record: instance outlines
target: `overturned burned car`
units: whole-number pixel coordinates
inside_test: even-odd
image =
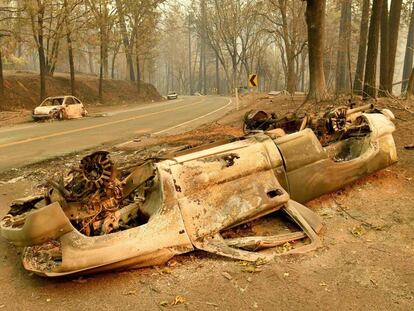
[[[302,253],[319,247],[321,243],[318,234],[323,226],[319,217],[301,204],[326,193],[331,192],[357,179],[391,165],[398,160],[392,134],[395,129],[390,111],[362,110],[333,114],[335,118],[344,117],[340,124],[329,129],[335,139],[322,141],[309,127],[290,134],[279,128],[246,136],[224,144],[209,145],[185,151],[159,162],[147,161],[127,171],[118,171],[107,152],[97,152],[82,159],[81,163],[58,181],[49,180],[50,186],[46,194],[18,200],[12,204],[10,211],[0,223],[2,236],[16,245],[25,246],[22,263],[26,269],[40,275],[50,277],[85,274],[129,267],[144,267],[162,264],[174,256],[197,249],[245,261],[268,260],[280,254]],[[246,235],[236,236],[227,232],[278,211],[284,212],[301,230],[286,231],[281,234]],[[293,241],[299,241],[287,250],[281,251],[280,246]]]

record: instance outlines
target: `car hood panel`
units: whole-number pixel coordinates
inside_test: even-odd
[[[42,106],[40,107],[36,107],[34,111],[34,114],[37,115],[45,115],[49,114],[52,110],[57,110],[61,108],[58,106]]]

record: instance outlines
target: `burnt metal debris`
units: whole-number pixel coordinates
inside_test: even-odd
[[[167,159],[137,163],[136,167],[119,170],[107,151],[96,152],[82,159],[79,165],[57,180],[49,180],[46,194],[21,199],[14,202],[9,212],[0,223],[1,235],[16,245],[24,246],[22,263],[26,269],[39,275],[51,277],[85,274],[130,267],[144,267],[162,264],[174,256],[198,249],[235,259],[248,261],[269,260],[281,254],[303,253],[321,247],[321,242],[318,236],[322,227],[320,218],[302,204],[321,195],[338,189],[364,176],[389,166],[398,161],[392,134],[395,128],[392,122],[392,113],[365,106],[357,109],[343,108],[332,110],[317,118],[288,116],[277,120],[275,115],[251,113],[254,120],[249,125],[265,120],[267,128],[228,143],[208,145],[176,154]],[[270,223],[272,230],[277,227],[273,216],[284,212],[297,227],[281,234],[273,231],[246,233],[243,228],[258,222]],[[295,245],[285,250],[284,245],[293,241]]]
[[[293,133],[308,128],[312,129],[319,138],[328,135],[332,135],[336,133],[343,133],[354,128],[358,127],[356,119],[362,112],[372,112],[383,113],[375,108],[371,103],[357,108],[346,106],[332,107],[324,111],[316,113],[308,113],[300,115],[296,112],[291,112],[278,119],[276,114],[258,110],[252,110],[246,113],[243,120],[243,130],[245,134],[249,134],[268,131],[275,129],[283,129],[284,133]],[[393,118],[392,112],[384,108],[384,113]]]

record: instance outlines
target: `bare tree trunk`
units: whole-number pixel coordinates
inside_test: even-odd
[[[301,54],[301,68],[300,73],[301,71],[300,84],[300,91],[303,92],[305,91],[305,73],[306,69],[305,65],[306,61],[306,57],[307,53],[303,52]]]
[[[119,47],[117,50],[116,48],[113,52],[111,64],[111,79],[115,79],[115,69],[116,59],[119,51]]]
[[[395,62],[399,31],[401,12],[402,4],[402,0],[391,0],[391,4],[389,18],[389,47],[388,54],[389,52],[388,68],[389,72],[388,77],[387,89],[390,94],[392,94],[394,73],[395,67]]]
[[[356,95],[362,95],[362,88],[364,77],[364,73],[366,57],[367,44],[368,32],[369,18],[370,4],[370,0],[363,0],[363,4],[361,17],[360,34],[358,54],[357,65],[354,80],[353,90]]]
[[[291,41],[292,40],[291,35],[289,32],[289,21],[287,15],[288,14],[287,9],[287,0],[279,0],[279,9],[282,20],[282,38],[285,46],[286,62],[286,89],[290,94],[294,95],[297,87],[297,72],[295,68],[295,63],[296,57],[295,53],[294,48]]]
[[[388,59],[389,61],[389,40],[388,17],[388,0],[382,0],[383,2],[382,10],[381,15],[381,25],[380,30],[381,36],[380,51],[380,84],[379,89],[378,96],[383,97],[387,97],[387,92],[389,68]]]
[[[165,66],[165,71],[166,75],[165,73],[166,81],[165,79],[166,83],[166,92],[167,94],[170,90],[170,86],[169,71],[169,63],[166,63]]]
[[[136,80],[137,92],[140,93],[141,91],[141,72],[139,54],[139,46],[138,33],[138,29],[136,32],[135,42],[135,46],[136,64],[136,72],[137,76]]]
[[[136,50],[136,67],[137,77],[136,81],[137,91],[139,94],[141,91],[141,76],[140,61],[139,56]]]
[[[67,2],[67,0],[64,0],[65,16],[66,35],[68,50],[68,58],[70,70],[70,77],[71,93],[74,97],[75,95],[75,67],[74,62],[73,49],[71,35],[69,20],[68,21],[69,17],[70,14]]]
[[[206,44],[204,44],[203,47],[204,51],[203,52],[203,94],[207,95],[207,66],[206,55],[207,57],[206,48]]]
[[[309,88],[308,99],[313,99],[317,101],[321,101],[327,97],[327,92],[324,71],[324,59],[323,61],[325,30],[325,10],[326,0],[307,0],[306,16],[306,20],[308,32],[309,63],[310,84]]]
[[[343,94],[349,92],[350,88],[349,81],[349,75],[347,62],[348,48],[350,44],[351,34],[351,0],[342,0],[341,9],[341,14],[339,34],[338,45],[337,63],[336,72],[336,94]]]
[[[295,66],[295,60],[292,54],[294,53],[290,52],[287,51],[287,83],[286,88],[287,86],[287,91],[292,95],[294,95],[296,88],[297,80]]]
[[[74,60],[72,43],[71,36],[69,32],[68,31],[67,36],[68,53],[70,72],[70,77],[71,93],[74,97],[76,95],[75,78],[75,73]]]
[[[203,82],[203,94],[207,96],[207,72],[206,55],[207,57],[206,48],[207,43],[206,34],[206,18],[207,20],[206,11],[206,5],[205,0],[201,0],[202,20],[202,25],[203,23],[202,30],[202,47],[201,45],[202,51],[202,56],[203,72],[202,76]]]
[[[104,42],[103,43],[103,57],[102,62],[103,60],[104,77],[106,80],[109,76],[109,57],[108,55],[109,53],[107,37],[106,37]]]
[[[99,91],[98,95],[100,103],[104,102],[103,101],[103,74],[104,76],[103,70],[104,72],[103,57],[104,52],[103,49],[103,44],[101,41],[100,48],[100,63],[99,80]]]
[[[191,34],[191,17],[189,14],[188,19],[188,61],[189,79],[189,95],[192,95],[193,93],[193,83],[192,78],[193,80],[192,73],[192,48],[191,43],[192,45]]]
[[[94,74],[95,72],[94,73],[93,58],[93,54],[91,50],[90,52],[90,47],[88,47],[88,56],[89,72],[90,74]]]
[[[376,98],[376,71],[378,52],[379,35],[383,0],[373,0],[372,12],[370,22],[368,39],[367,58],[365,71],[364,88],[363,93],[364,91],[363,98],[366,99],[369,97]]]
[[[219,59],[217,55],[216,56],[216,65],[215,63],[216,67],[215,69],[216,77],[216,93],[217,95],[221,93],[220,86],[220,78],[219,63]]]
[[[46,96],[46,70],[45,57],[44,52],[43,43],[41,43],[38,48],[39,57],[40,77],[40,101],[44,100]],[[43,36],[39,34],[39,42],[43,42]]]
[[[4,90],[4,84],[3,69],[3,65],[1,49],[0,47],[0,96],[2,96],[3,97],[5,93]]]
[[[39,66],[40,72],[40,102],[44,100],[46,96],[46,64],[44,47],[43,34],[43,21],[45,9],[44,5],[38,0],[37,2],[38,4],[37,20],[38,32],[38,37],[37,35],[38,46]]]
[[[118,13],[119,20],[121,32],[125,49],[125,54],[126,58],[127,66],[129,70],[129,77],[131,81],[135,81],[134,67],[133,63],[132,54],[132,49],[127,30],[126,26],[124,10],[122,1],[120,0],[116,0],[116,5]]]
[[[203,50],[202,46],[203,44],[201,39],[200,46],[200,53],[199,68],[199,72],[198,77],[199,75],[198,84],[198,90],[201,94],[202,93],[203,83],[202,78],[203,80],[203,58],[204,60],[203,54]]]
[[[148,66],[149,67],[148,72],[148,81],[150,84],[154,84],[153,81],[152,74],[154,71],[153,60],[150,60],[150,62]]]
[[[409,79],[410,73],[412,70],[413,65],[414,45],[414,3],[411,10],[411,16],[409,26],[409,30],[406,45],[406,47],[405,54],[402,81],[403,79],[401,91],[403,94],[407,89],[407,80]]]
[[[23,28],[22,21],[22,14],[24,7],[25,3],[22,1],[17,1],[16,3],[17,7],[16,18],[16,25],[15,27],[20,30],[19,32],[15,34],[17,43],[17,55],[19,58],[23,56],[22,49],[23,43],[21,29]]]
[[[414,68],[413,68],[410,75],[407,88],[407,93],[406,98],[407,100],[411,100],[413,96],[414,92]]]
[[[145,57],[143,57],[141,62],[140,63],[140,80],[144,82],[145,82],[145,74],[146,70],[147,60]]]

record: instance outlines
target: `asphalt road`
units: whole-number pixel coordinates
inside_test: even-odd
[[[37,123],[33,122],[10,127],[0,128],[0,172],[34,163],[51,158],[99,146],[103,144],[121,142],[145,134],[161,134],[173,132],[181,128],[194,127],[218,118],[226,113],[231,106],[229,97],[184,97],[171,101],[142,105],[127,110],[113,111],[100,116],[91,116],[82,119]]]

